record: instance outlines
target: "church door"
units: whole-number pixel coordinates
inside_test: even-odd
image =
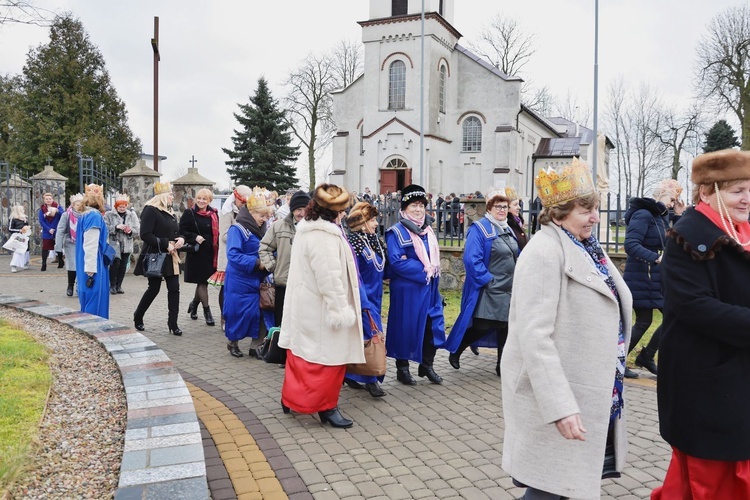
[[[380,172],[380,194],[394,193],[398,189],[398,171],[390,169],[382,169]]]

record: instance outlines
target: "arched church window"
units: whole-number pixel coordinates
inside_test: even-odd
[[[392,63],[389,68],[389,109],[396,110],[405,108],[406,80],[406,66],[403,61],[397,60]]]
[[[463,121],[462,128],[462,133],[463,137],[462,142],[462,152],[481,152],[482,142],[482,126],[478,117],[470,116]]]
[[[408,13],[408,0],[392,0],[392,16],[396,16],[405,15]]]
[[[439,85],[439,110],[441,113],[445,113],[445,102],[447,70],[446,66],[442,65],[440,68]]]
[[[386,166],[385,168],[392,169],[403,169],[407,168],[407,166],[406,162],[402,159],[398,158],[393,158],[395,159],[390,160]]]

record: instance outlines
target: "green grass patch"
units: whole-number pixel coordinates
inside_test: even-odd
[[[634,366],[634,362],[636,357],[642,348],[646,346],[652,337],[654,332],[661,324],[663,319],[661,311],[655,309],[654,311],[652,323],[649,329],[644,334],[639,343],[628,356],[627,361],[628,366]],[[658,363],[658,350],[655,359]],[[635,322],[635,315],[633,312],[633,322]]]
[[[37,343],[30,335],[4,320],[0,318],[0,494],[4,491],[22,474],[24,466],[37,435],[52,377],[48,363],[48,353],[45,347]]]

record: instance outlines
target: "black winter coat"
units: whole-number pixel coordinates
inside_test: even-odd
[[[175,240],[179,237],[177,220],[174,215],[168,213],[155,207],[147,205],[143,210],[141,217],[140,236],[143,241],[143,248],[141,251],[141,258],[138,259],[134,272],[135,275],[142,275],[142,256],[148,253],[167,252],[168,248],[169,242]],[[165,277],[174,276],[174,270],[172,261],[169,257],[165,259],[165,263],[162,270]]]
[[[661,309],[663,305],[663,297],[661,285],[661,266],[655,262],[664,248],[666,240],[666,231],[669,227],[668,211],[665,205],[650,198],[632,198],[630,202],[630,206],[624,217],[627,226],[624,246],[627,256],[623,277],[633,296],[633,307],[647,309]]]
[[[208,279],[216,270],[214,266],[214,250],[212,224],[212,218],[207,216],[196,215],[194,209],[189,209],[184,212],[180,219],[179,226],[179,232],[185,239],[186,245],[190,246],[194,244],[198,235],[202,236],[205,240],[199,247],[199,251],[196,253],[187,252],[185,260],[184,273],[184,280],[188,283],[206,283]],[[215,211],[211,206],[209,209]]]
[[[661,434],[670,445],[691,456],[709,460],[740,461],[750,459],[750,320],[750,252],[746,251],[701,213],[691,207],[669,233],[662,265],[664,297],[664,318],[659,350],[658,408]]]

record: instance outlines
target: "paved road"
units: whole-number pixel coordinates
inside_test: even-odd
[[[445,351],[440,350],[434,366],[445,381],[441,387],[420,379],[414,388],[395,382],[393,361],[389,359],[389,372],[383,386],[389,395],[377,401],[364,392],[343,387],[339,407],[356,425],[345,431],[321,425],[315,416],[282,413],[279,403],[283,369],[248,357],[237,359],[229,355],[220,327],[208,327],[203,320],[191,321],[185,312],[194,292],[194,285],[182,284],[180,326],[185,333],[181,338],[168,335],[165,286],[145,317],[146,335],[170,356],[177,367],[194,379],[219,388],[249,410],[273,437],[315,499],[324,500],[341,498],[394,499],[422,498],[513,499],[524,494],[500,468],[504,420],[500,404],[500,380],[495,374],[495,352],[488,350],[475,357],[468,350],[462,357],[461,370],[451,369]],[[663,480],[670,457],[670,447],[659,437],[654,382],[641,372],[642,380],[628,384],[625,395],[630,414],[628,425],[630,443],[628,465],[621,479],[603,481],[602,498],[643,499]],[[0,286],[3,292],[76,308],[77,297],[67,298],[65,271],[49,266],[47,272],[39,272],[39,258],[32,258],[32,270],[10,274],[8,254],[0,256]],[[111,297],[111,319],[132,326],[132,313],[147,284],[143,278],[127,275],[123,287],[127,293]],[[210,286],[212,308],[218,321],[218,293]]]

